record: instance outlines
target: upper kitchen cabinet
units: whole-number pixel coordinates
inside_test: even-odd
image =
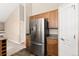
[[[40,15],[35,17],[37,18],[49,18],[49,12],[46,12],[45,13],[39,14]]]
[[[53,10],[55,11],[50,11],[49,14],[49,19],[48,20],[49,24],[49,28],[58,28],[58,10]]]
[[[31,20],[35,19],[44,18],[49,18],[49,12],[45,12],[47,13],[43,13],[35,15],[30,17]]]
[[[58,28],[58,10],[55,10],[51,11],[39,14],[35,15],[30,17],[31,20],[36,19],[43,18],[47,18],[48,19],[49,27],[50,28]]]
[[[35,16],[30,16],[30,20],[34,20],[35,18]]]
[[[36,19],[42,18],[41,15],[42,14],[37,14],[39,15],[35,15],[35,19],[38,20]]]

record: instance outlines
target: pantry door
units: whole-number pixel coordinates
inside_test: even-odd
[[[62,56],[77,56],[78,54],[78,44],[77,46],[78,42],[78,39],[76,38],[77,32],[77,24],[78,26],[77,21],[77,16],[76,18],[77,14],[76,16],[77,9],[76,11],[76,5],[70,4],[68,5],[64,5],[64,6],[59,8],[59,55]]]

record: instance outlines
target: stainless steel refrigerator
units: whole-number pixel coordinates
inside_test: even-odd
[[[46,36],[47,36],[49,31],[48,30],[48,24],[47,19],[41,18],[39,19],[32,20],[30,21],[30,25],[31,39],[31,45],[30,50],[34,55],[41,56],[47,55],[46,41]]]

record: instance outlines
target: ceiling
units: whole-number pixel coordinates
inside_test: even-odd
[[[61,3],[32,3],[32,15],[40,14],[41,13],[53,10],[58,9],[58,8],[60,4]]]
[[[19,4],[11,3],[0,3],[0,22],[5,22],[11,13],[18,5]]]

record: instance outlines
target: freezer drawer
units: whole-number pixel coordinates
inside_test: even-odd
[[[35,44],[37,43],[33,44],[32,42],[31,46],[31,50],[29,51],[35,55],[40,56],[44,56],[45,55],[44,52],[44,44],[40,45],[42,44]]]

